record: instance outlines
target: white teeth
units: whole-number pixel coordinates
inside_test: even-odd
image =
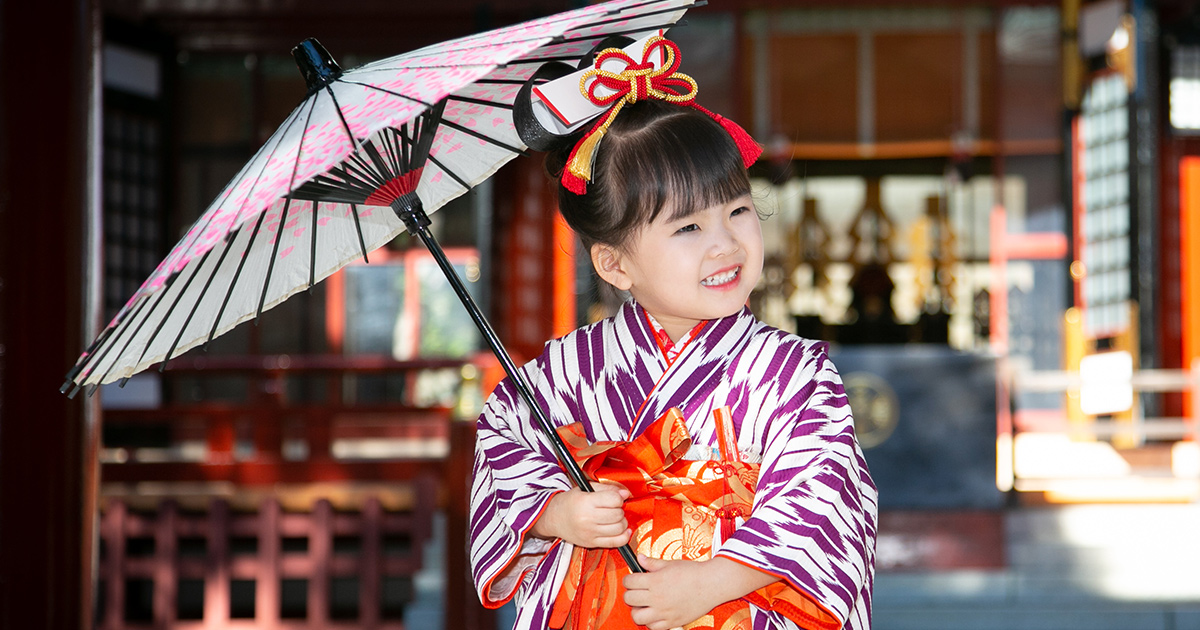
[[[705,286],[712,286],[724,284],[734,279],[738,274],[740,270],[740,267],[723,273],[714,275],[702,280],[701,284]]]

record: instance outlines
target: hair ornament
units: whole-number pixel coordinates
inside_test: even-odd
[[[583,195],[586,191],[586,184],[591,181],[593,160],[600,143],[616,116],[626,104],[633,104],[640,100],[655,99],[692,107],[711,117],[729,133],[737,146],[747,169],[758,157],[763,150],[739,125],[694,103],[699,88],[693,78],[678,71],[680,56],[678,45],[661,36],[655,36],[648,39],[643,48],[640,63],[618,48],[607,48],[597,53],[594,67],[583,74],[579,82],[579,92],[595,105],[608,108],[578,142],[572,151],[562,175],[562,184],[569,191]],[[624,65],[620,71],[605,70],[601,66],[606,64],[611,68],[613,61]],[[662,64],[658,67],[652,60],[655,54],[661,55]]]

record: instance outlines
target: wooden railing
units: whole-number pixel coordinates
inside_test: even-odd
[[[1171,369],[1113,370],[1084,379],[1079,371],[1027,371],[1014,373],[1012,380],[1013,392],[1064,394],[1065,409],[1018,409],[1014,415],[1013,432],[1008,438],[1011,458],[999,460],[1001,465],[1008,465],[1015,490],[1042,493],[1047,500],[1059,502],[1123,502],[1130,501],[1195,502],[1200,496],[1200,360],[1188,370]],[[1143,394],[1181,396],[1182,416],[1146,415]],[[1086,396],[1092,396],[1093,410],[1106,408],[1094,402],[1096,397],[1116,412],[1088,414],[1083,403]]]
[[[213,500],[205,513],[183,512],[174,500],[163,501],[155,513],[132,512],[124,499],[109,500],[101,520],[100,609],[99,629],[110,630],[141,628],[244,628],[293,630],[337,627],[386,630],[403,628],[403,608],[411,593],[411,580],[421,565],[421,552],[430,535],[436,488],[430,476],[412,481],[414,501],[405,512],[385,512],[378,498],[368,497],[359,511],[335,513],[329,500],[317,500],[308,513],[284,512],[277,500],[266,500],[255,513],[234,513],[226,501]]]
[[[1133,396],[1133,405],[1125,421],[1086,418],[1072,423],[1067,414],[1053,416],[1051,421],[1040,421],[1037,431],[1058,431],[1076,436],[1106,439],[1121,436],[1139,444],[1147,440],[1200,440],[1200,360],[1189,370],[1167,369],[1145,369],[1134,371],[1123,380],[1101,380],[1101,386],[1126,387]],[[1056,371],[1047,370],[1018,372],[1013,375],[1013,391],[1058,393],[1079,395],[1086,383],[1078,371]],[[1185,394],[1190,404],[1181,417],[1143,417],[1137,396],[1142,393],[1164,393],[1179,392]]]
[[[345,376],[463,367],[465,360],[401,361],[373,358],[311,357],[246,357],[173,360],[169,372],[190,376],[248,376],[248,404],[203,403],[147,409],[106,410],[103,423],[136,438],[139,431],[159,432],[154,444],[105,445],[102,456],[102,511],[97,627],[103,630],[231,628],[281,630],[348,628],[399,630],[425,542],[429,539],[435,511],[447,514],[443,628],[493,628],[493,616],[479,605],[466,566],[466,513],[474,438],[474,422],[454,420],[454,409],[406,404],[344,405],[338,391]],[[321,375],[330,386],[322,405],[291,403],[282,395],[285,378]]]

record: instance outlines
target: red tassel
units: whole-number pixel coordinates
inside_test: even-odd
[[[726,118],[722,117],[718,120],[721,124],[730,134],[742,155],[745,168],[751,167],[757,160],[763,151],[762,147],[738,124]]]
[[[561,181],[564,188],[577,195],[582,195],[586,194],[586,184],[587,182],[571,173],[569,170],[564,169]]]
[[[721,542],[724,543],[730,539],[736,530],[736,524],[735,517],[730,516],[720,518],[721,526]]]
[[[754,164],[763,151],[762,147],[739,125],[733,121],[708,110],[693,102],[692,107],[708,115],[724,128],[734,141],[743,159],[744,166],[748,168]]]

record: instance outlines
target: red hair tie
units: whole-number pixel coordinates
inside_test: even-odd
[[[642,58],[640,64],[618,48],[608,48],[597,53],[594,69],[587,72],[580,78],[580,92],[595,105],[611,107],[577,143],[571,153],[562,176],[563,186],[575,194],[585,194],[587,183],[591,181],[594,157],[601,141],[616,116],[625,105],[635,103],[639,100],[654,99],[690,106],[710,116],[728,132],[737,146],[747,168],[754,163],[762,151],[761,147],[737,124],[694,103],[698,88],[694,79],[678,71],[680,53],[676,44],[658,35],[648,40],[643,49]],[[614,60],[624,64],[624,69],[617,73],[601,69],[602,64]],[[660,48],[665,58],[662,66],[656,69],[650,59]],[[597,87],[604,87],[613,92],[603,96],[596,93]]]

